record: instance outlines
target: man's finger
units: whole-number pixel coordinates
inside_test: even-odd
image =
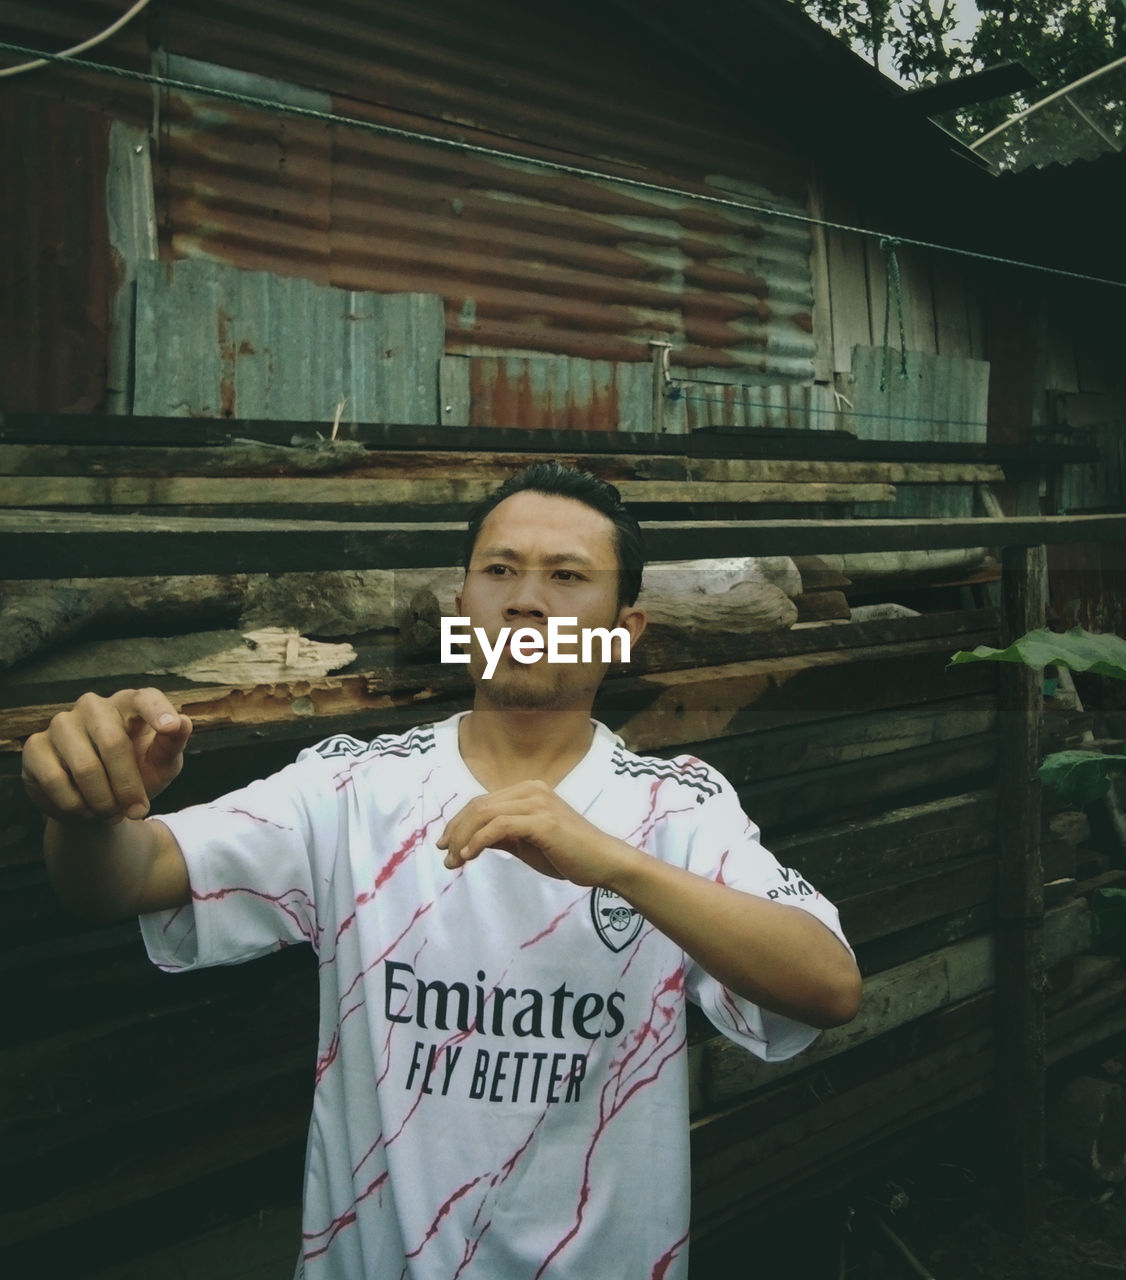
[[[187,716],[174,713],[174,718],[169,721],[166,717],[162,717],[160,726],[149,746],[146,756],[148,762],[159,768],[167,767],[181,755],[193,729],[192,721]]]
[[[537,797],[532,795],[507,794],[502,791],[472,800],[448,822],[442,834],[436,842],[438,849],[459,851],[470,840],[474,833],[500,816],[527,817],[537,812]]]
[[[105,718],[99,718],[89,725],[89,736],[104,767],[105,774],[121,813],[133,819],[143,818],[149,810],[149,797],[140,772],[132,739],[127,735],[125,727],[113,712],[107,711]]]
[[[128,744],[119,724],[114,729],[112,713],[107,712],[108,724],[99,724],[90,728],[85,727],[72,716],[60,716],[52,724],[50,734],[51,744],[61,766],[66,772],[91,813],[102,818],[110,818],[124,811],[118,800],[109,772],[96,740],[99,735],[108,743],[116,736],[128,750]]]
[[[45,733],[28,740],[23,753],[22,772],[25,785],[42,810],[59,819],[71,821],[92,816],[83,798],[75,786],[72,778],[49,747]]]
[[[181,730],[181,721],[185,720],[162,691],[152,687],[135,690],[121,690],[111,699],[127,724],[138,717],[156,733],[173,733]]]
[[[487,848],[499,848],[518,841],[532,839],[531,835],[534,825],[526,815],[503,814],[495,817],[469,835],[457,853],[458,858],[463,862],[471,861]]]

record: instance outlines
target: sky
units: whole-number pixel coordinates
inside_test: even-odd
[[[950,41],[967,39],[975,32],[979,19],[979,13],[975,0],[955,0],[954,6],[956,17],[956,24]],[[885,66],[881,65],[881,69],[892,79],[901,80],[888,59],[889,65]],[[936,0],[931,0],[933,5]]]

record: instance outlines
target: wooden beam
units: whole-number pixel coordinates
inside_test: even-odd
[[[814,821],[834,822],[871,809],[875,805],[897,805],[935,795],[941,789],[951,790],[985,786],[996,767],[997,744],[994,732],[916,748],[892,755],[837,765],[803,774],[798,784],[784,777],[741,788],[738,793],[744,809],[762,828],[769,848],[777,836]]]
[[[998,446],[967,442],[922,442],[906,440],[859,440],[847,431],[825,430],[809,431],[769,428],[711,428],[680,437],[639,433],[509,428],[477,428],[340,422],[337,439],[360,442],[371,448],[426,451],[457,449],[512,450],[554,456],[562,452],[653,454],[657,445],[661,453],[703,458],[802,458],[913,461],[985,462],[1022,468],[1050,463],[1097,461],[1097,450],[1088,446],[1041,444]],[[16,444],[69,443],[201,446],[244,440],[268,441],[283,445],[324,440],[332,428],[325,422],[171,418],[72,414],[8,413],[0,415],[0,442]]]
[[[832,899],[838,886],[860,885],[897,872],[901,874],[940,866],[951,856],[961,857],[988,849],[995,841],[997,801],[993,789],[981,789],[915,805],[888,810],[853,821],[810,829],[772,841],[771,850],[782,863],[796,867]]]
[[[937,1010],[981,994],[995,986],[998,976],[996,942],[992,935],[978,935],[865,979],[861,1011],[851,1023],[824,1032],[811,1048],[797,1058],[779,1063],[763,1063],[722,1037],[708,1042],[712,1106],[724,1106],[751,1090],[780,1079],[853,1048]],[[1046,914],[1044,944],[1049,965],[1088,949],[1091,941],[1091,915],[1085,901],[1074,900]]]
[[[285,446],[262,442],[240,441],[224,445],[179,446],[87,445],[72,444],[0,445],[0,476],[36,478],[78,476],[91,478],[152,477],[307,477],[333,475],[387,479],[470,479],[493,483],[543,457],[532,452],[434,450],[423,454],[401,450],[370,450],[353,441],[323,441],[314,446]],[[799,458],[694,458],[681,454],[603,454],[558,452],[553,456],[564,464],[585,468],[610,481],[652,481],[909,484],[1003,483],[1005,471],[997,464],[969,461],[826,460]],[[17,505],[34,505],[20,489],[16,491]]]
[[[1008,1227],[1024,1235],[1039,1223],[1046,1197],[1046,1106],[1043,871],[1040,848],[1039,728],[1043,704],[1043,673],[1018,664],[1002,664],[999,680],[998,883],[998,1024],[997,1091],[1000,1151],[1004,1169],[1002,1215]],[[1046,548],[1036,546],[1006,548],[1002,561],[1002,644],[1006,646],[1026,633],[1044,626],[1045,610]]]
[[[436,567],[460,561],[464,530],[460,522],[413,523],[304,521],[71,514],[31,510],[0,511],[0,574],[7,579],[301,571],[325,569]],[[865,520],[666,521],[643,525],[651,561],[704,557],[790,555],[991,546],[1022,546],[1126,539],[1126,514],[1044,517]]]
[[[0,507],[59,507],[168,506],[250,507],[281,504],[321,506],[356,505],[377,513],[402,504],[423,507],[472,505],[485,499],[499,485],[504,473],[472,478],[450,477],[435,469],[427,478],[220,477],[50,476],[0,477]],[[683,480],[628,480],[617,483],[625,503],[671,504],[706,503],[776,503],[801,504],[894,502],[895,490],[891,484],[807,481],[697,481]]]

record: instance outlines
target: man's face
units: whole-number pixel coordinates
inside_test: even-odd
[[[536,629],[547,639],[549,617],[577,618],[567,631],[624,626],[636,641],[644,627],[644,614],[636,609],[618,606],[619,567],[612,522],[579,500],[527,491],[506,498],[485,518],[476,541],[461,594],[456,599],[457,613],[485,631],[492,646],[503,627]],[[566,650],[579,656],[576,664],[550,663],[544,653],[534,663],[521,663],[506,647],[491,678],[484,680],[485,657],[474,639],[469,667],[480,699],[497,708],[546,709],[589,706],[609,664],[601,661],[601,646],[595,643],[593,661],[583,664],[579,645]]]

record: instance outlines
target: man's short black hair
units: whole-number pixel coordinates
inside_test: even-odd
[[[464,567],[467,571],[482,524],[491,511],[512,494],[527,491],[570,498],[581,502],[607,517],[614,526],[614,541],[619,563],[618,598],[619,607],[634,605],[640,592],[645,556],[642,534],[637,520],[622,502],[619,490],[613,485],[588,472],[553,461],[534,462],[509,478],[477,505],[470,514],[464,548]]]

